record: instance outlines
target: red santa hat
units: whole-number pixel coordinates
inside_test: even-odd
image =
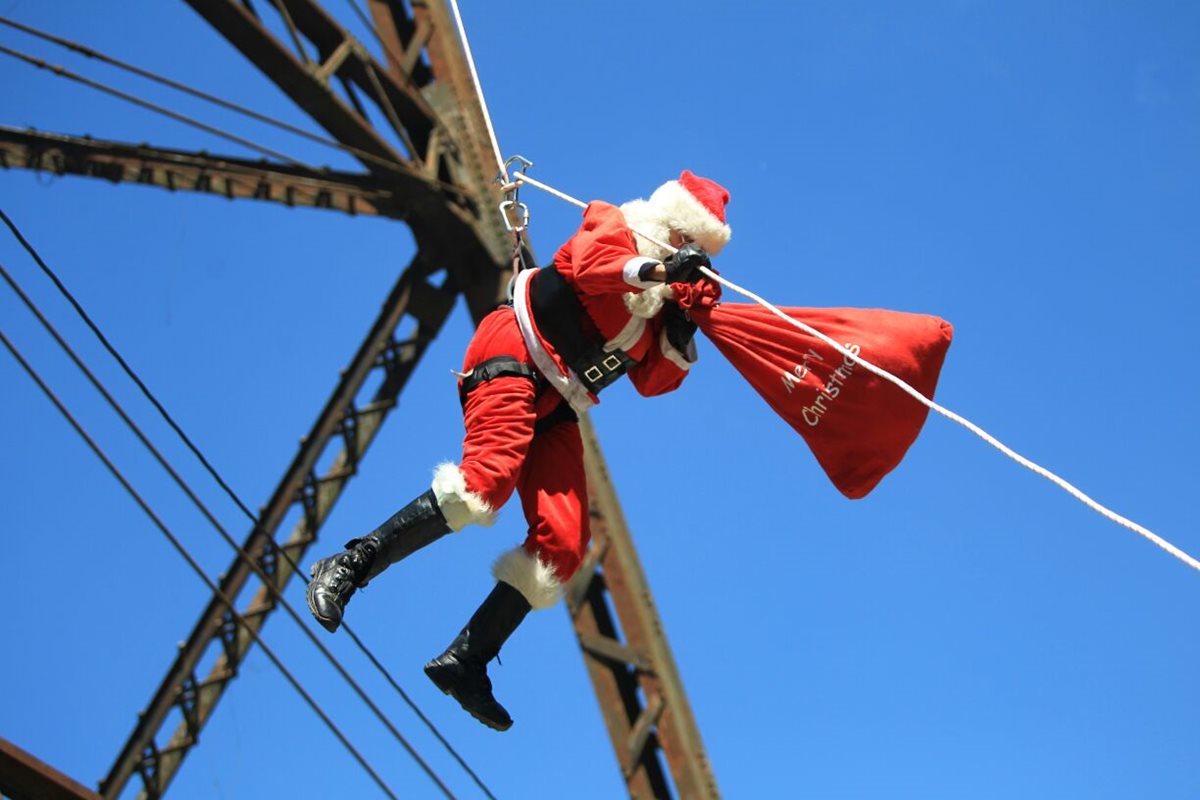
[[[664,242],[668,241],[671,230],[677,231],[689,237],[711,254],[717,254],[731,238],[731,227],[725,223],[725,208],[730,198],[730,192],[716,182],[684,170],[678,180],[668,181],[656,189],[648,200],[637,199],[620,206],[630,226]],[[640,252],[649,257],[664,259],[668,252],[640,236],[635,236]]]

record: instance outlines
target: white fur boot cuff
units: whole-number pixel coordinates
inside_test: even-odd
[[[562,595],[563,587],[553,568],[535,556],[531,555],[522,547],[519,546],[502,554],[493,564],[492,572],[494,577],[518,590],[535,610],[548,608],[554,605]]]

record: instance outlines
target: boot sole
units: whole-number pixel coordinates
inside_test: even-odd
[[[500,732],[508,731],[512,726],[512,722],[503,726],[495,721],[480,715],[475,711],[464,704],[458,696],[451,685],[447,685],[437,677],[438,670],[428,665],[423,669],[427,676],[443,694],[451,697],[459,703],[460,707],[478,721],[487,727]]]

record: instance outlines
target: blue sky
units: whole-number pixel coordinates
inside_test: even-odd
[[[732,279],[784,305],[882,307],[939,314],[957,330],[936,398],[1109,505],[1196,555],[1195,303],[1200,297],[1200,11],[1193,3],[939,2],[565,4],[535,0],[501,10],[469,0],[463,8],[503,151],[535,160],[534,175],[577,196],[623,202],[690,168],[730,187],[733,240],[716,265]],[[899,469],[864,501],[846,501],[824,478],[801,442],[703,341],[700,366],[678,394],[646,401],[626,385],[608,391],[593,416],[721,789],[726,797],[915,798],[1191,798],[1200,794],[1198,574],[1009,461],[957,426],[933,417]],[[264,503],[413,249],[401,224],[12,171],[0,173],[0,202],[251,507]],[[7,613],[0,618],[0,733],[89,785],[103,776],[210,595],[7,355],[2,356],[0,487]],[[350,607],[356,627],[499,796],[618,797],[623,788],[567,617],[559,607],[529,618],[491,671],[517,726],[502,736],[481,727],[428,685],[419,667],[447,643],[489,588],[489,561],[523,535],[515,505],[492,530],[467,530],[393,569]],[[227,694],[170,791],[176,797],[378,796],[372,784],[258,652]],[[0,12],[302,125],[305,117],[183,3],[1,2]],[[457,456],[461,427],[452,378],[471,328],[460,307],[431,348],[313,552],[369,529],[425,487],[433,464]],[[229,564],[230,552],[162,476],[6,289],[0,293],[0,322],[213,575]],[[253,154],[5,58],[0,123],[249,156]],[[404,797],[436,797],[434,788],[286,619],[276,614],[265,636]],[[184,455],[11,238],[3,235],[0,258],[198,487],[238,540],[247,533],[242,516]],[[195,113],[312,163],[354,168],[341,154],[197,106],[6,29],[0,41]],[[461,797],[474,788],[340,636],[328,639]],[[534,245],[545,258],[575,228],[577,210],[549,197],[531,196]],[[348,4],[328,7],[352,26]]]

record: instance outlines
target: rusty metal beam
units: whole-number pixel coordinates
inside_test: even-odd
[[[101,800],[99,795],[0,736],[0,795],[15,800]]]
[[[429,31],[427,53],[439,86],[447,90],[453,100],[452,113],[457,117],[455,129],[462,157],[476,173],[488,180],[496,175],[500,167],[495,160],[481,101],[476,94],[463,46],[459,39],[456,26],[446,3],[433,0],[413,0],[413,16],[417,31]],[[493,234],[503,241],[507,238],[497,214],[490,217],[497,221]]]
[[[586,418],[581,421],[591,500],[593,542],[583,566],[567,588],[567,606],[630,797],[719,798],[719,791],[643,571],[627,527],[593,428]],[[675,795],[666,780],[668,772],[674,785]]]
[[[184,0],[215,28],[281,89],[338,140],[384,161],[402,163],[406,160],[368,122],[347,106],[299,59],[270,33],[247,7],[233,0]],[[379,171],[381,167],[377,160],[359,158],[369,170]]]
[[[263,567],[281,594],[294,571],[276,550],[283,551],[298,564],[348,482],[356,474],[359,463],[426,348],[447,318],[458,292],[454,286],[433,286],[427,278],[441,266],[419,253],[397,283],[379,315],[259,517],[259,524],[251,530],[241,547]],[[234,679],[253,641],[248,632],[239,629],[222,600],[214,595],[187,640],[181,644],[175,660],[100,788],[104,798],[118,798],[134,773],[141,773],[145,797],[158,798],[166,789],[230,682]],[[235,599],[255,577],[254,570],[237,556],[220,579],[220,592]],[[263,584],[240,613],[259,630],[275,606],[274,595]],[[373,374],[381,374],[382,381],[371,402],[357,407],[356,397]],[[316,475],[317,463],[328,446],[340,439],[342,448],[324,475]],[[300,509],[300,516],[286,542],[277,543],[276,534],[291,510]],[[167,742],[159,745],[158,736],[176,710],[183,718]],[[209,653],[219,654],[208,675],[201,679],[195,671]],[[414,324],[412,331],[397,339],[397,330],[405,319]]]
[[[317,3],[310,0],[289,0],[288,8],[300,31],[315,44],[322,55],[332,55],[348,45],[349,51],[340,64],[340,73],[382,109],[392,106],[398,114],[400,127],[393,125],[397,134],[409,141],[416,150],[409,155],[415,160],[423,160],[428,146],[431,133],[438,123],[435,113],[413,80],[377,63],[364,46],[358,41]]]
[[[434,320],[419,321],[416,339],[383,345],[401,314],[427,305],[406,292],[429,291],[434,299],[452,289],[424,283],[433,263],[447,267],[455,290],[463,292],[477,322],[501,295],[509,274],[502,266],[509,244],[494,206],[500,195],[489,180],[495,167],[482,113],[448,7],[442,0],[412,0],[412,20],[397,0],[370,0],[373,17],[390,49],[388,69],[376,68],[365,51],[343,32],[329,27],[323,12],[310,0],[285,0],[298,29],[316,45],[329,74],[347,80],[381,108],[387,101],[400,116],[423,111],[411,92],[415,83],[434,111],[427,129],[415,117],[402,122],[408,142],[429,145],[406,171],[403,158],[360,114],[345,105],[316,74],[321,65],[304,66],[235,0],[186,0],[317,121],[341,141],[370,155],[360,159],[380,182],[377,190],[390,189],[412,227],[424,260],[409,269],[282,481],[244,547],[267,566],[281,588],[291,574],[276,548],[298,560],[314,537],[395,399],[425,343],[421,325],[441,326],[443,297],[432,304]],[[716,784],[593,430],[584,419],[585,454],[592,500],[593,544],[584,565],[568,589],[568,607],[630,796],[718,798]],[[102,787],[105,798],[117,797],[135,770],[142,773],[146,795],[157,797],[165,789],[247,652],[249,641],[214,599],[201,618]],[[360,378],[364,367],[387,374],[376,400],[358,410],[347,404],[355,397],[346,380]],[[325,476],[313,474],[317,456],[339,435],[345,446]],[[274,604],[263,585],[245,611],[261,627]],[[301,519],[286,542],[276,545],[275,532],[286,511],[301,507]],[[250,570],[236,562],[223,580],[236,592],[245,587]],[[169,740],[159,747],[156,734],[174,709],[183,717]],[[206,652],[219,654],[209,675],[200,680],[194,669]],[[396,187],[419,169],[426,182]],[[375,88],[366,71],[387,82]]]
[[[405,135],[418,149],[411,163],[371,126],[370,122],[348,106],[313,73],[320,67],[307,67],[263,26],[249,9],[234,0],[185,0],[320,125],[343,143],[364,152],[357,157],[387,187],[393,189],[422,248],[438,252],[455,274],[477,321],[501,294],[507,277],[495,266],[505,261],[505,243],[496,237],[496,208],[500,199],[499,189],[490,183],[491,173],[471,164],[459,165],[456,138],[466,131],[452,120],[448,129],[425,103],[424,95],[413,86],[397,83],[383,66],[376,64],[360,43],[352,42],[352,56],[346,59],[339,74],[348,73],[357,88],[380,103],[385,97],[402,115],[409,114]],[[287,0],[287,7],[298,28],[329,57],[353,38],[312,0]],[[382,95],[376,88],[372,76],[383,84]]]
[[[403,82],[406,78],[418,86],[424,86],[432,81],[432,73],[427,65],[421,61],[420,56],[427,45],[432,31],[428,24],[420,25],[409,17],[404,8],[397,0],[367,0],[376,31],[384,44],[389,71],[397,81]]]
[[[250,199],[292,206],[332,209],[353,215],[404,216],[391,191],[380,188],[374,176],[340,172],[326,169],[313,170],[244,159],[32,131],[0,126],[0,168],[29,170],[94,177],[116,183],[129,183],[159,187],[174,191],[196,192],[232,199]]]
[[[502,263],[511,258],[511,240],[498,211],[501,195],[494,181],[498,170],[489,138],[482,104],[470,75],[465,52],[446,0],[412,0],[412,33],[406,41],[412,46],[426,40],[425,54],[436,80],[424,89],[445,123],[437,133],[453,132],[453,148],[458,158],[447,160],[444,165],[455,181],[466,181],[481,187],[481,197],[487,197],[491,204],[484,208],[478,228],[480,237],[488,246],[493,258]],[[485,298],[492,288],[486,285],[479,288],[480,299]],[[398,9],[400,4],[390,0],[391,8]],[[501,297],[506,288],[500,285]],[[399,11],[393,11],[399,20]]]

